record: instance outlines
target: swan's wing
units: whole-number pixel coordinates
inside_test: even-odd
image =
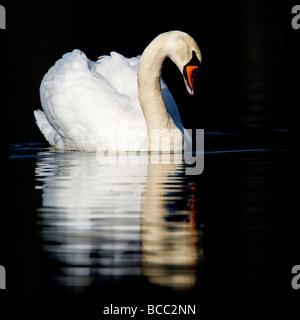
[[[120,54],[116,52],[112,52],[107,56],[101,56],[94,65],[97,72],[102,75],[117,92],[128,97],[130,101],[129,106],[133,109],[130,111],[138,111],[139,116],[142,116],[142,112],[139,101],[138,97],[137,76],[137,72],[140,56],[131,58],[129,59]]]
[[[127,110],[130,98],[115,89],[104,76],[98,73],[95,68],[94,63],[86,58],[85,54],[78,50],[72,52],[64,55],[48,72],[44,77],[41,84],[40,89],[41,100],[45,115],[49,123],[62,138],[65,145],[65,149],[95,149],[95,145],[112,145],[113,132],[117,130],[120,121],[124,121],[127,116]]]
[[[64,147],[63,139],[62,138],[58,133],[49,123],[43,111],[39,110],[35,110],[34,113],[37,125],[47,141],[48,141],[50,145],[55,147],[55,146],[60,149],[63,149]]]

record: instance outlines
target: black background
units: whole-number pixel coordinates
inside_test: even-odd
[[[159,33],[175,29],[185,31],[194,37],[203,54],[203,67],[197,79],[196,87],[197,95],[191,102],[185,91],[181,75],[173,64],[166,60],[163,76],[175,98],[179,107],[185,127],[209,129],[211,127],[225,128],[243,126],[247,120],[249,110],[244,100],[247,89],[244,83],[249,69],[262,68],[266,84],[272,92],[277,92],[267,104],[268,110],[259,110],[254,116],[258,115],[257,121],[265,122],[267,116],[269,125],[285,126],[287,114],[284,108],[283,77],[284,43],[283,29],[284,11],[289,10],[278,1],[193,1],[185,3],[165,1],[148,1],[144,2],[134,1],[101,2],[81,1],[9,1],[6,6],[7,16],[7,28],[5,32],[6,78],[9,118],[15,124],[11,126],[10,138],[40,137],[38,130],[31,125],[34,120],[32,111],[40,107],[38,87],[44,74],[63,54],[77,48],[85,52],[90,59],[95,60],[101,55],[116,51],[128,57],[141,54],[150,41]],[[248,54],[259,57],[252,64],[248,62]],[[254,54],[248,49],[253,47],[257,48]],[[289,21],[287,28],[291,30]]]
[[[2,1],[7,13],[7,30],[1,30],[1,44],[5,45],[1,53],[1,77],[4,81],[0,102],[3,110],[7,103],[8,116],[2,121],[6,124],[3,135],[10,142],[14,142],[33,139],[40,141],[44,141],[42,136],[34,124],[33,110],[40,108],[38,88],[43,75],[63,54],[76,48],[83,50],[90,59],[95,60],[101,55],[116,51],[127,57],[139,55],[150,41],[159,33],[175,29],[184,31],[192,35],[198,44],[203,54],[203,67],[196,80],[196,96],[191,100],[185,91],[181,76],[176,67],[170,62],[166,60],[162,74],[178,105],[184,126],[188,128],[199,128],[238,129],[247,133],[255,124],[257,137],[268,128],[289,128],[289,136],[296,136],[297,123],[289,118],[295,119],[299,105],[300,43],[300,30],[293,30],[291,26],[291,8],[297,1],[252,0],[238,1],[110,1],[47,1]],[[300,263],[295,236],[298,232],[296,221],[297,209],[274,214],[275,223],[282,223],[284,262],[276,271],[281,270],[281,274],[272,273],[268,280],[278,292],[271,296],[259,299],[262,305],[266,302],[269,312],[280,310],[289,312],[299,299],[299,293],[290,289],[291,276],[290,271],[292,266]],[[248,75],[256,68],[260,68],[265,87],[257,89],[264,91],[264,103],[258,103],[254,109],[248,97],[250,91]],[[39,305],[24,305],[12,298],[6,306],[9,312],[13,310],[25,315],[35,309],[38,315]],[[1,265],[9,265],[10,236],[9,227],[1,235],[1,252],[7,252]],[[229,310],[235,306],[235,301],[226,301],[226,289],[210,288],[210,301],[224,299]],[[211,270],[210,277],[216,279],[227,277],[223,272],[227,268],[221,265]],[[286,198],[281,200],[280,210],[286,202],[290,203],[298,196],[286,186]],[[1,226],[8,226],[13,222],[12,217],[1,217]],[[80,305],[80,301],[73,310],[79,309],[88,312],[88,304]],[[0,291],[0,305],[9,293]],[[51,313],[51,301],[47,301],[44,311]],[[247,314],[251,306],[247,305],[242,314]],[[258,59],[249,62],[249,57],[254,55]],[[65,307],[66,314],[73,309]]]

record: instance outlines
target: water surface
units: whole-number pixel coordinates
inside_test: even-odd
[[[287,131],[280,129],[266,130],[263,137],[258,140],[256,135],[237,131],[205,131],[205,170],[200,176],[189,176],[185,174],[186,163],[152,164],[150,160],[137,164],[100,164],[95,153],[77,152],[57,152],[45,144],[32,141],[12,144],[10,152],[15,222],[14,231],[16,235],[14,259],[18,260],[19,277],[15,280],[15,290],[18,296],[36,299],[52,296],[68,298],[95,299],[95,294],[103,300],[126,299],[145,301],[151,298],[198,302],[224,297],[225,292],[229,297],[241,298],[251,292],[258,294],[272,291],[272,273],[267,273],[275,258],[273,247],[277,230],[276,217],[283,204],[277,196],[284,194],[283,184],[286,179]],[[215,275],[220,268],[227,276],[219,279]]]

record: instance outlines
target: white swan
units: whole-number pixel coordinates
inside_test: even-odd
[[[172,151],[180,151],[183,147],[183,136],[189,137],[187,132],[183,127],[175,101],[161,77],[161,70],[164,59],[168,57],[175,63],[183,75],[185,84],[189,94],[194,95],[194,77],[201,59],[201,53],[196,43],[188,34],[178,31],[170,31],[159,35],[150,43],[141,56],[128,59],[115,52],[111,52],[110,56],[101,56],[97,62],[93,62],[86,57],[84,53],[78,50],[66,54],[51,67],[42,80],[40,87],[41,102],[44,112],[39,110],[34,111],[37,125],[50,145],[58,149],[69,150],[100,151],[120,150],[125,151],[162,151],[169,146],[151,143],[151,133],[156,132],[172,137]]]

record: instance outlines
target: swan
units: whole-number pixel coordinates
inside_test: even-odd
[[[35,110],[34,114],[37,125],[49,144],[59,150],[98,151],[163,151],[167,150],[176,152],[183,150],[183,142],[191,141],[189,134],[183,127],[177,107],[173,97],[161,77],[162,62],[168,57],[174,62],[182,74],[188,93],[194,96],[194,84],[195,74],[202,60],[200,49],[194,39],[186,33],[179,31],[170,31],[158,35],[146,48],[140,57],[126,58],[117,52],[112,52],[107,56],[102,56],[95,62],[88,59],[84,53],[77,49],[65,54],[49,70],[43,77],[40,87],[40,97],[43,110]],[[163,135],[163,141],[154,143],[155,134]],[[171,138],[166,142],[165,137]]]

